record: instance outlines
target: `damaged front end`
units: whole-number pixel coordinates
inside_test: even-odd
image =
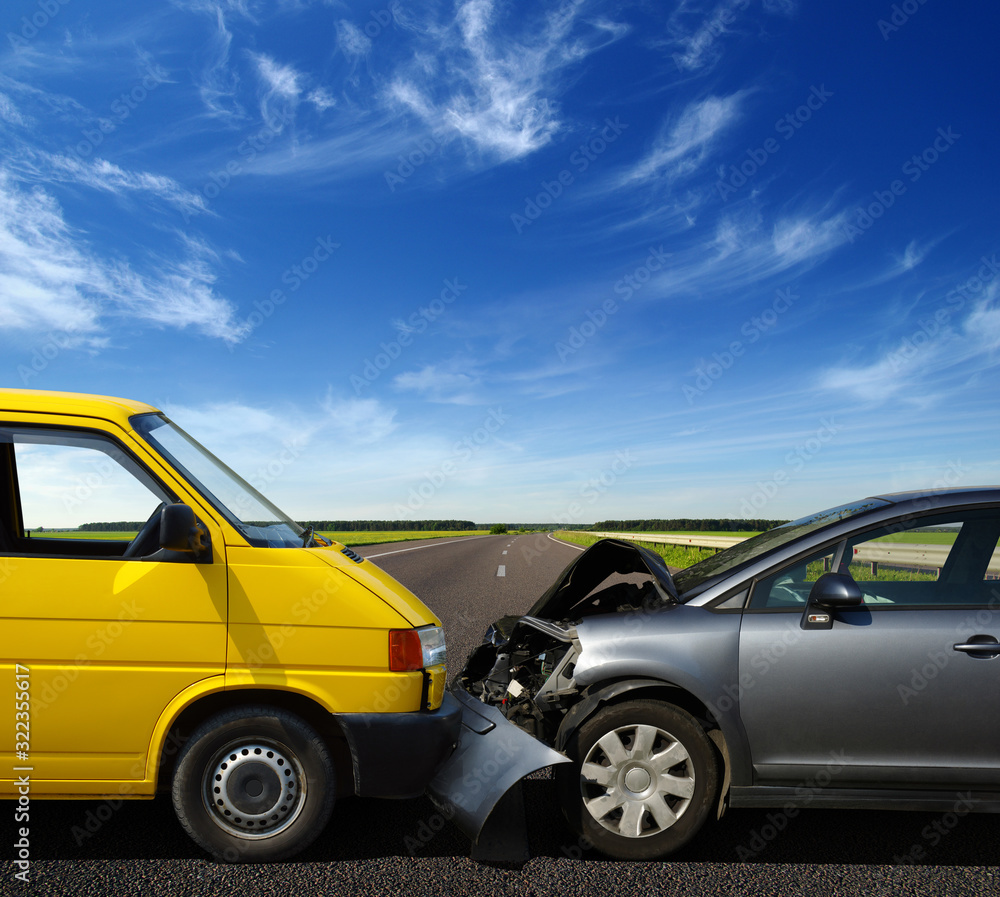
[[[573,674],[583,649],[576,628],[587,617],[651,610],[678,602],[676,588],[663,559],[652,551],[619,540],[604,539],[581,554],[523,617],[504,617],[490,626],[482,645],[474,650],[450,689],[463,708],[463,723],[459,745],[432,782],[429,791],[433,800],[473,842],[475,855],[485,858],[511,859],[515,853],[526,859],[520,791],[515,787],[527,774],[570,760],[554,748],[564,743],[567,732],[561,732],[567,714],[583,697]],[[520,832],[512,831],[518,821]]]

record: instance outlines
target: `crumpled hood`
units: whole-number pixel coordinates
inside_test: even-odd
[[[662,557],[650,550],[622,540],[602,539],[590,547],[576,558],[528,612],[529,615],[553,620],[568,619],[575,617],[574,609],[601,583],[612,573],[626,574],[637,573],[652,576],[658,585],[665,603],[678,600],[678,592],[671,575]]]

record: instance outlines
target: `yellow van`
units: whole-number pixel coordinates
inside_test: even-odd
[[[37,798],[143,799],[169,789],[179,820],[194,840],[217,858],[232,861],[274,861],[301,851],[321,833],[339,795],[406,797],[419,795],[458,739],[461,711],[445,691],[445,643],[440,621],[419,599],[369,561],[295,523],[154,407],[118,398],[29,390],[0,390],[0,666],[15,707],[0,723],[0,795],[19,801],[14,814],[19,827],[30,831],[30,801]],[[106,529],[136,530],[134,538],[107,538]]]

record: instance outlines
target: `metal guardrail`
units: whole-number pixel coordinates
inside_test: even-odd
[[[863,548],[855,550],[854,561],[873,564],[872,572],[876,573],[878,564],[902,567],[914,567],[941,570],[951,549],[949,545],[914,544],[902,543],[885,543],[885,547],[876,547],[876,543],[868,543]],[[608,533],[589,533],[594,536],[672,545],[723,549],[744,541],[744,537],[708,536],[688,536],[681,534]],[[993,553],[987,570],[988,574],[1000,574],[1000,548]]]
[[[586,534],[604,538],[616,538],[628,541],[640,541],[658,544],[670,544],[695,547],[727,548],[744,541],[745,537],[705,536],[689,536],[677,534],[657,534],[606,532],[586,532]]]

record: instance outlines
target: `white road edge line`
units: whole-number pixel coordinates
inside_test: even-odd
[[[587,548],[574,545],[555,538],[550,534],[546,537],[560,545],[572,548],[578,551],[583,552]]]
[[[462,539],[453,539],[446,542],[440,542],[436,541],[430,545],[412,547],[378,554],[365,556],[368,559],[376,558],[399,553],[444,545],[460,541],[470,541],[479,538],[485,538],[488,536],[481,536],[477,537],[466,537]]]
[[[497,572],[497,577],[505,577],[506,575],[505,565],[499,565]]]

